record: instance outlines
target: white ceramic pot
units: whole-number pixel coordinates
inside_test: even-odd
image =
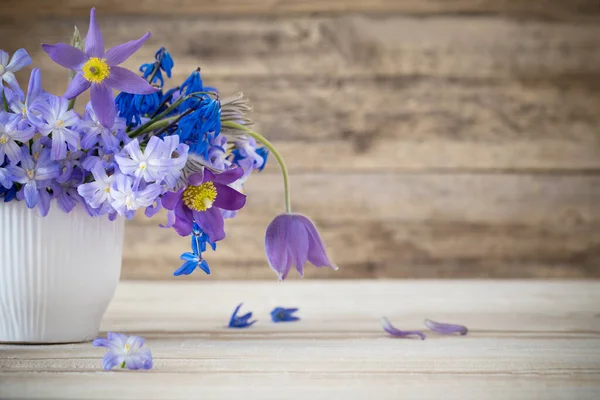
[[[47,217],[41,218],[37,209],[29,210],[23,201],[0,202],[0,343],[62,343],[87,341],[93,339],[98,333],[101,320],[113,296],[120,276],[123,240],[124,222],[122,218],[110,222],[107,217],[91,218],[79,204],[70,214],[65,214],[54,201]]]

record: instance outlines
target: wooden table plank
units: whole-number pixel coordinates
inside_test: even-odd
[[[101,371],[102,349],[93,348],[89,343],[53,346],[0,346],[0,398],[18,397],[39,398],[227,398],[235,396],[247,399],[357,399],[375,396],[380,399],[396,399],[402,396],[425,398],[512,398],[593,399],[600,395],[600,282],[486,281],[306,281],[278,283],[272,282],[121,282],[101,328],[145,336],[153,352],[156,368],[145,372]],[[446,337],[430,334],[426,341],[388,338],[381,329],[378,318],[386,314],[397,326],[407,329],[421,329],[423,317],[469,325],[470,333],[465,337]],[[232,331],[224,327],[234,306],[243,300],[246,309],[254,311],[259,321],[252,329]],[[268,321],[268,310],[277,305],[300,307],[301,322],[276,325]]]
[[[559,0],[523,1],[515,0],[494,1],[462,0],[443,1],[429,0],[282,0],[171,0],[167,2],[159,0],[124,1],[116,0],[56,0],[49,2],[42,0],[3,0],[8,3],[2,8],[6,17],[57,16],[88,15],[90,7],[96,7],[103,13],[155,16],[174,15],[178,16],[201,15],[266,15],[362,12],[386,14],[395,12],[421,16],[448,14],[486,15],[493,14],[523,18],[538,18],[556,20],[587,20],[600,15],[600,8],[596,0],[572,0],[567,2]]]

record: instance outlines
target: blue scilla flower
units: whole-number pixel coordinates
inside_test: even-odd
[[[161,88],[164,84],[164,80],[162,75],[162,71],[164,71],[168,78],[171,78],[171,74],[174,64],[173,60],[171,56],[163,46],[156,52],[155,57],[155,62],[144,64],[141,65],[139,69],[143,74],[144,79],[149,80],[147,79],[151,78],[152,82],[150,83],[159,84]]]
[[[125,120],[127,125],[136,126],[141,123],[141,117],[147,115],[151,115],[156,112],[161,103],[162,96],[162,92],[157,92],[146,95],[138,95],[122,92],[116,96],[115,103],[119,111],[119,116]]]
[[[0,186],[0,197],[3,197],[4,199],[3,201],[6,203],[11,201],[15,199],[17,195],[18,190],[16,185],[14,185],[9,189],[7,189],[2,186]]]
[[[208,96],[203,96],[199,98],[187,100],[184,103],[190,102],[188,110],[192,110],[192,112],[181,119],[178,124],[178,128],[176,132],[180,137],[181,141],[190,144],[190,152],[205,155],[210,145],[210,140],[219,135],[221,129],[220,114],[220,105],[219,101]]]
[[[206,251],[206,244],[210,245],[213,250],[216,250],[216,244],[210,241],[208,237],[199,227],[195,222],[193,225],[192,237],[191,242],[192,252],[186,252],[181,255],[181,259],[185,261],[183,265],[179,269],[174,272],[174,276],[185,275],[189,275],[197,268],[202,269],[206,274],[210,274],[210,269],[206,260],[202,259],[202,253]]]
[[[241,316],[236,315],[244,303],[240,303],[235,309],[230,319],[228,326],[230,328],[246,328],[251,326],[258,321],[254,320],[255,321],[249,321],[252,317],[252,312],[247,313]]]
[[[276,323],[281,322],[291,322],[298,321],[300,318],[293,315],[292,314],[298,311],[298,308],[289,308],[277,307],[271,311],[271,315],[272,321]]]

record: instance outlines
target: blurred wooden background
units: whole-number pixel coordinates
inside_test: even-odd
[[[205,82],[227,94],[243,90],[253,102],[257,127],[278,145],[292,170],[293,207],[316,220],[335,260],[342,267],[337,273],[307,268],[307,278],[495,277],[600,278],[600,2],[596,0],[501,1],[449,0],[163,0],[113,1],[71,0],[3,0],[0,15],[1,48],[10,52],[25,46],[43,72],[44,88],[61,94],[66,84],[63,70],[51,63],[38,44],[67,41],[75,23],[86,33],[89,8],[95,4],[107,47],[135,38],[150,28],[154,37],[127,64],[131,69],[151,60],[157,48],[164,44],[176,60],[174,84],[183,80],[195,66],[201,65]],[[264,258],[263,237],[266,224],[282,209],[281,179],[274,161],[245,186],[250,202],[237,219],[228,222],[228,238],[207,256],[215,278],[275,278]],[[138,218],[127,226],[123,277],[131,279],[174,279],[171,272],[180,265],[178,255],[188,247],[188,240],[156,227],[158,221]],[[184,279],[208,279],[200,272]]]

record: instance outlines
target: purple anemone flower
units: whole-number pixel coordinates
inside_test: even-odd
[[[432,331],[441,334],[447,334],[445,335],[451,334],[460,333],[460,335],[466,335],[468,332],[468,328],[462,325],[445,323],[441,323],[426,319],[424,322],[425,326]]]
[[[90,23],[85,42],[85,52],[64,43],[53,45],[42,44],[42,48],[52,60],[64,67],[77,72],[64,96],[69,99],[74,98],[91,87],[91,102],[101,124],[107,128],[112,128],[116,114],[116,109],[112,89],[134,94],[150,94],[158,90],[150,85],[145,79],[126,69],[117,66],[125,61],[142,46],[145,41],[152,35],[148,32],[140,38],[114,47],[105,52],[102,34],[96,22],[95,9],[91,8]]]
[[[304,265],[308,261],[318,267],[326,266],[335,270],[339,269],[329,259],[326,252],[325,247],[315,226],[307,217],[299,214],[281,214],[274,218],[267,228],[265,239],[265,246],[268,260],[271,267],[278,275],[279,280],[284,280],[287,276],[291,268],[292,262],[294,265],[302,278]]]
[[[420,336],[421,340],[425,340],[426,336],[423,332],[419,331],[403,331],[398,329],[394,327],[391,323],[386,317],[382,317],[382,325],[384,330],[389,334],[395,337],[399,337],[403,338],[409,336]]]
[[[103,338],[95,338],[92,344],[97,347],[106,347],[108,350],[103,359],[103,366],[105,370],[110,370],[116,366],[120,366],[122,369],[126,367],[131,370],[135,370],[142,369],[147,370],[152,368],[153,363],[150,349],[144,345],[144,339],[137,336],[128,336],[118,333],[108,332],[107,339]]]
[[[176,192],[168,192],[162,196],[162,205],[176,217],[173,226],[180,236],[187,236],[191,234],[193,229],[193,223],[196,222],[200,229],[208,235],[210,241],[214,243],[225,238],[224,225],[224,219],[221,213],[221,209],[228,210],[239,210],[245,205],[246,199],[245,195],[228,186],[240,178],[244,171],[240,168],[231,169],[216,175],[206,168],[203,172],[191,175],[188,180],[189,186],[181,189]]]

